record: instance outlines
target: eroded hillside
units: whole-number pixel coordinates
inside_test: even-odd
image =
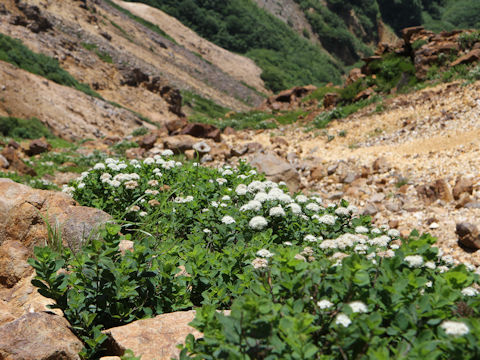
[[[78,80],[89,85],[106,100],[140,114],[153,122],[160,123],[182,116],[180,91],[191,91],[233,110],[246,110],[260,102],[262,98],[254,87],[264,92],[258,70],[252,62],[234,54],[228,65],[232,70],[228,73],[200,55],[165,35],[160,28],[137,18],[106,1],[77,1],[69,0],[58,2],[31,0],[20,2],[9,0],[2,4],[0,16],[0,32],[13,38],[19,39],[31,50],[58,59],[60,65]],[[18,112],[18,117],[27,112],[41,119],[45,112],[51,111],[53,118],[61,116],[55,109],[52,98],[61,97],[62,93],[46,96],[46,92],[38,91],[33,97],[43,112],[30,106],[31,110]],[[19,104],[7,102],[8,96],[1,104],[3,114],[17,116],[13,111],[19,109]],[[222,51],[223,59],[228,59],[230,53]],[[242,71],[247,76],[237,75]],[[47,110],[49,102],[52,106]],[[203,43],[204,48],[210,47]]]

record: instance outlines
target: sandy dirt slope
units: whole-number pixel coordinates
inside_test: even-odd
[[[122,136],[128,135],[135,129],[141,126],[152,127],[152,125],[143,122],[129,111],[115,107],[104,101],[88,96],[81,92],[69,87],[62,86],[17,68],[7,63],[0,61],[0,116],[8,116],[12,114],[17,117],[24,118],[36,117],[48,126],[54,134],[66,139],[75,140],[90,138],[98,138],[111,135]]]
[[[113,0],[116,4],[130,11],[130,12],[155,24],[170,36],[179,44],[191,51],[199,54],[205,59],[236,79],[245,83],[255,88],[261,92],[268,93],[264,86],[263,80],[260,77],[262,70],[250,59],[240,55],[232,53],[204,39],[190,29],[185,26],[179,21],[160,10],[141,3],[135,3],[118,0]]]

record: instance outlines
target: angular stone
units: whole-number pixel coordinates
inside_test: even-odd
[[[158,135],[154,133],[150,133],[141,138],[138,142],[138,145],[142,148],[146,150],[148,150],[154,147],[156,140],[157,142],[158,136]]]
[[[25,246],[21,242],[9,240],[4,242],[0,247],[0,286],[4,286],[10,288],[12,287],[32,270],[27,261],[31,254]]]
[[[190,135],[199,138],[206,138],[214,140],[215,142],[219,142],[221,139],[221,130],[216,127],[210,124],[198,123],[191,123],[186,125],[183,129],[180,130],[180,134],[185,135]]]
[[[6,240],[16,240],[21,242],[27,249],[32,250],[34,246],[43,245],[48,237],[48,233],[44,220],[48,219],[50,226],[60,228],[64,244],[77,248],[85,238],[89,237],[93,231],[101,226],[110,219],[109,215],[100,210],[76,205],[74,200],[65,194],[57,192],[33,189],[21,184],[16,183],[8,179],[0,179],[0,226],[0,246]]]
[[[15,171],[21,174],[25,174],[35,176],[36,174],[35,170],[24,163],[19,156],[15,148],[9,146],[4,148],[1,154],[8,162],[9,164],[8,170]]]
[[[172,150],[174,153],[179,154],[191,149],[192,149],[193,145],[198,142],[198,139],[192,136],[188,135],[175,135],[164,139],[164,144],[165,148]]]
[[[457,179],[452,193],[455,200],[459,199],[461,194],[465,193],[472,194],[473,190],[474,183],[473,179],[469,179],[462,177],[457,178]]]
[[[9,167],[10,165],[9,161],[2,155],[0,155],[0,168],[5,168],[5,169]]]
[[[389,171],[391,168],[391,166],[387,159],[384,157],[380,157],[376,159],[372,165],[372,169],[376,172],[383,173]]]
[[[454,67],[461,64],[469,64],[480,60],[480,49],[474,49],[451,63],[449,67]]]
[[[259,172],[263,172],[269,180],[277,182],[284,181],[292,192],[298,191],[300,184],[300,176],[296,170],[287,162],[283,159],[275,154],[271,153],[262,154],[258,152],[251,161],[251,165],[257,168]]]
[[[188,325],[195,317],[195,311],[191,310],[159,315],[154,318],[135,321],[127,325],[109,329],[104,331],[109,337],[107,355],[122,356],[127,349],[131,349],[136,356],[141,356],[141,360],[165,360],[178,357],[180,351],[176,346],[184,342],[187,335],[191,333],[196,338],[202,337],[202,333]]]
[[[7,360],[80,360],[78,353],[83,347],[82,343],[72,332],[69,327],[67,320],[57,315],[43,312],[39,313],[29,313],[13,321],[0,326],[0,359]]]
[[[35,139],[30,142],[28,148],[25,152],[28,156],[32,156],[46,152],[50,151],[53,147],[47,142],[43,139]]]
[[[377,207],[372,203],[368,203],[365,207],[363,213],[363,215],[368,215],[372,216],[376,214],[378,211]]]
[[[458,238],[459,243],[468,248],[477,250],[480,249],[480,243],[479,232],[478,227],[473,224],[465,222],[461,223],[456,223],[456,231]]]

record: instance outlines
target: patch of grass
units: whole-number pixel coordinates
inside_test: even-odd
[[[86,50],[95,52],[96,55],[103,61],[107,63],[113,63],[113,60],[111,56],[107,53],[99,50],[97,44],[92,43],[88,43],[82,42],[81,44]]]
[[[113,61],[112,57],[108,53],[100,51],[96,50],[98,51],[95,51],[96,54],[103,62],[111,64],[113,63]]]
[[[192,118],[193,120],[197,117],[219,118],[224,116],[231,110],[221,106],[209,99],[204,98],[201,96],[191,91],[184,90],[181,92],[182,96],[182,106],[187,106],[193,111]]]
[[[53,139],[54,137],[50,130],[37,118],[25,119],[18,118],[14,117],[0,117],[0,134],[6,137],[10,137],[18,139],[36,139],[42,137]]]
[[[82,41],[81,46],[84,48],[89,51],[92,51],[97,49],[99,47],[96,44],[92,43],[83,42]]]
[[[110,21],[111,25],[115,27],[115,28],[119,30],[123,37],[127,39],[128,41],[133,42],[132,36],[124,29],[119,25],[113,21],[111,19]]]
[[[131,148],[136,148],[140,146],[135,142],[125,141],[121,141],[112,146],[111,149],[119,156],[124,156],[126,151],[127,150]]]
[[[83,92],[87,95],[102,99],[100,95],[94,91],[86,84],[80,83],[68,72],[61,68],[57,60],[42,54],[36,53],[27,48],[21,41],[0,33],[0,60],[10,63],[22,69],[32,73],[46,78],[59,84],[71,87]]]
[[[104,0],[105,2],[114,8],[128,16],[130,18],[154,32],[171,41],[176,44],[176,41],[156,25],[144,19],[133,14],[129,11],[126,9],[116,4],[110,0]]]
[[[428,43],[428,41],[424,39],[418,39],[412,43],[412,49],[415,51],[419,49],[424,45]]]
[[[131,135],[134,136],[140,136],[145,135],[150,131],[146,128],[144,127],[139,127],[133,131]]]
[[[460,46],[463,50],[471,48],[476,42],[480,42],[480,30],[478,30],[471,33],[462,33],[458,38],[458,42]]]

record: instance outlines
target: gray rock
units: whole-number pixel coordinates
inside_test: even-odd
[[[372,203],[368,203],[365,207],[363,213],[363,215],[368,215],[372,216],[378,213],[378,210],[376,206]]]
[[[298,173],[287,161],[273,153],[264,153],[266,154],[257,153],[250,162],[252,166],[256,167],[259,172],[265,173],[265,174],[269,180],[277,182],[284,181],[287,185],[290,191],[295,192],[299,189],[301,181]]]
[[[384,201],[385,197],[385,194],[383,193],[375,193],[375,194],[371,196],[370,201],[373,203],[378,203]]]

